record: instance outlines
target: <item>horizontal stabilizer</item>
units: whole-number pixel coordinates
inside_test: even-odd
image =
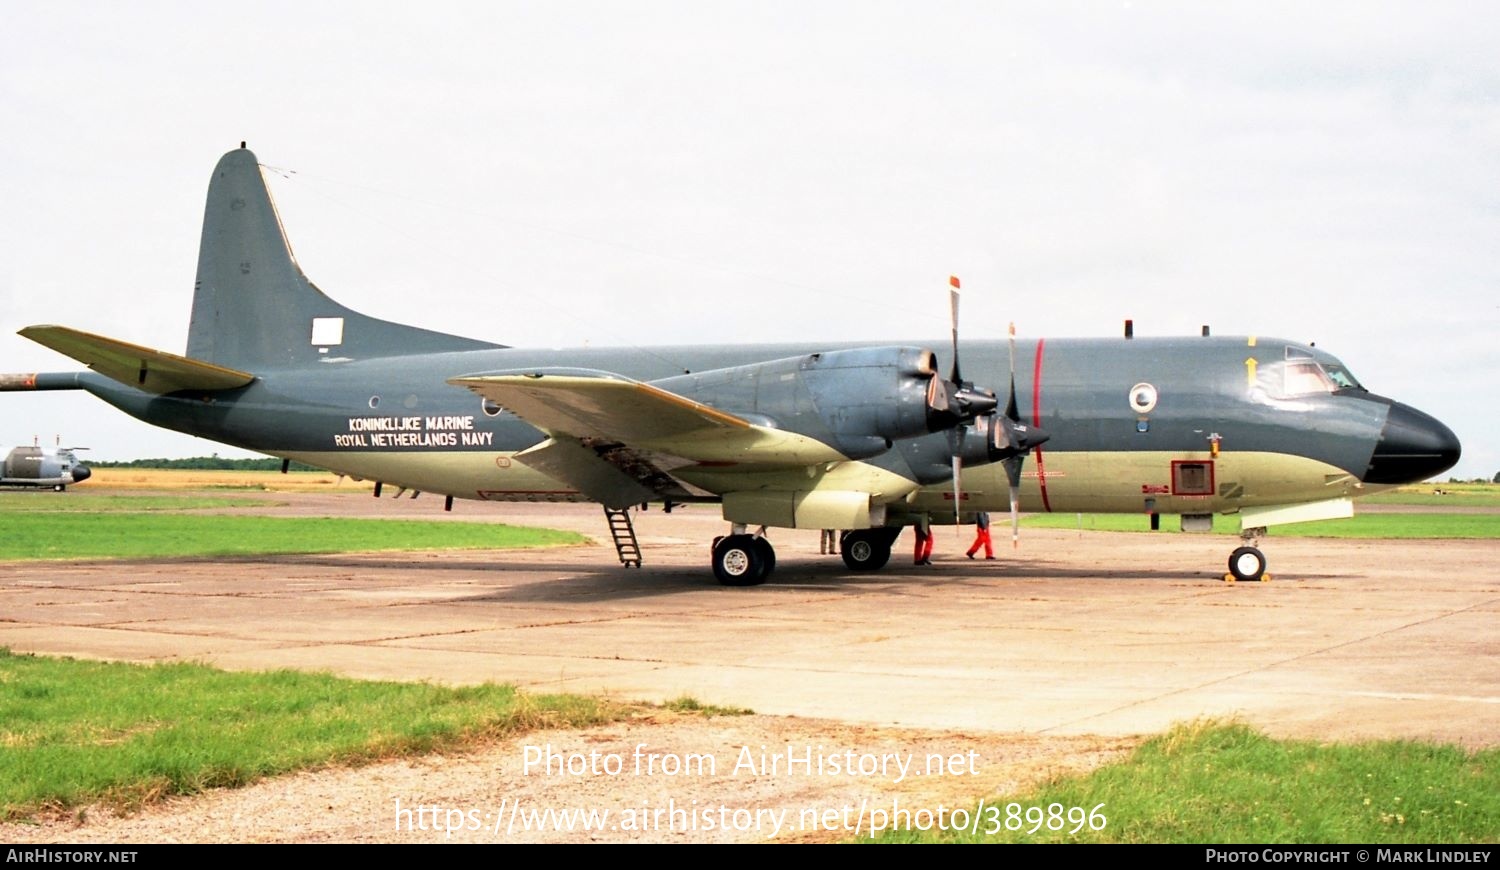
[[[572,369],[566,373],[470,375],[449,380],[503,406],[527,422],[548,433],[614,441],[634,448],[655,451],[694,461],[762,465],[805,465],[846,459],[838,451],[814,439],[795,433],[757,425],[739,417],[648,384],[606,373],[582,374]]]
[[[98,373],[130,387],[157,394],[165,394],[186,390],[226,390],[245,386],[256,378],[253,374],[61,326],[40,325],[21,329],[19,334],[79,361]]]

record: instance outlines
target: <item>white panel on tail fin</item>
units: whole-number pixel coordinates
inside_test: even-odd
[[[312,321],[311,344],[317,346],[331,346],[343,344],[344,317],[314,317]]]

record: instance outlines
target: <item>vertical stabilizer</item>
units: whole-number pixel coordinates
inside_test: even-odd
[[[314,364],[320,360],[350,359],[495,348],[500,346],[364,316],[333,301],[309,282],[294,259],[255,155],[244,147],[223,155],[215,169],[208,191],[186,356],[247,371]]]

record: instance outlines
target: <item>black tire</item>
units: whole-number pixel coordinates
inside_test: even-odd
[[[753,535],[729,535],[714,546],[712,564],[716,577],[722,585],[739,587],[756,585],[764,581],[767,571],[766,560]]]
[[[1234,550],[1230,555],[1228,561],[1228,566],[1230,573],[1237,581],[1248,582],[1260,581],[1264,576],[1267,563],[1263,553],[1255,547],[1243,546]]]
[[[755,537],[753,545],[764,563],[761,583],[775,571],[776,559],[774,549],[769,540],[763,537]]]
[[[860,529],[848,532],[841,540],[841,555],[847,567],[855,571],[875,571],[885,566],[890,559],[893,537],[886,529]]]

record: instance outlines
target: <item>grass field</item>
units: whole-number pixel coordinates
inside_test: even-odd
[[[1400,487],[1394,490],[1358,499],[1359,503],[1378,504],[1434,506],[1459,508],[1476,507],[1500,507],[1500,484],[1448,484],[1427,483]]]
[[[373,482],[357,481],[328,472],[291,472],[284,474],[274,471],[234,471],[118,468],[95,468],[91,478],[71,491],[84,491],[122,489],[177,489],[242,490],[279,492],[334,491],[373,492]]]
[[[1325,844],[1370,843],[1439,844],[1494,843],[1500,833],[1500,751],[1467,752],[1459,748],[1407,742],[1331,745],[1271,739],[1241,724],[1198,723],[1182,726],[1141,746],[1127,762],[1102,768],[1088,776],[1061,779],[1028,793],[992,797],[972,806],[946,831],[908,829],[883,836],[885,842]]]
[[[15,491],[0,493],[0,511],[7,534],[0,536],[0,560],[190,557],[274,554],[455,549],[502,549],[581,544],[588,540],[577,533],[485,523],[397,519],[295,518],[189,513],[195,511],[267,506],[274,503],[227,494],[139,495],[120,493],[63,494]]]
[[[1381,513],[1360,515],[1347,519],[1302,523],[1272,527],[1270,537],[1310,537],[1386,539],[1429,539],[1500,538],[1500,514]],[[1022,518],[1022,527],[1124,532],[1150,532],[1149,517],[1144,514],[1058,514],[1028,514]],[[1215,516],[1215,534],[1238,535],[1239,525],[1235,517]],[[1161,534],[1175,534],[1180,527],[1177,515],[1161,515]]]
[[[0,491],[0,514],[65,513],[100,513],[208,510],[282,505],[286,502],[270,502],[260,499],[236,498],[224,495],[159,495],[87,494],[71,493],[60,497],[48,492]]]
[[[162,513],[148,515],[80,512],[6,515],[6,535],[0,538],[0,560],[114,558],[203,557],[236,555],[464,549],[499,549],[579,544],[588,540],[578,533],[490,524],[437,521],[201,515]]]
[[[0,647],[0,818],[9,819],[49,808],[62,808],[102,800],[127,808],[167,796],[243,784],[288,771],[418,753],[546,726],[582,726],[623,716],[625,708],[578,696],[531,696],[499,684],[451,689],[422,683],[368,682],[304,672],[230,673],[195,664],[132,665],[15,655]]]

